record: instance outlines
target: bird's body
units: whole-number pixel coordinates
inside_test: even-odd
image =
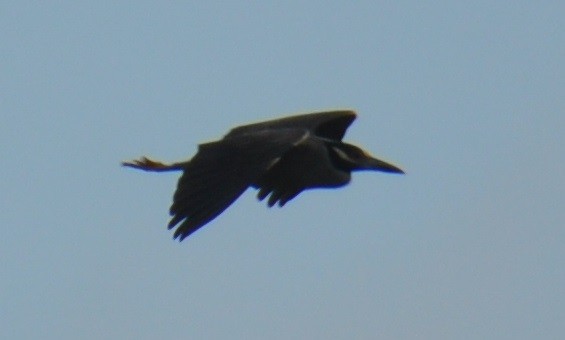
[[[332,188],[346,185],[351,180],[351,170],[373,170],[396,173],[404,173],[395,166],[372,157],[358,147],[341,141],[347,128],[356,117],[355,112],[348,110],[341,110],[300,115],[237,127],[233,129],[221,140],[200,145],[197,153],[191,160],[168,165],[145,158],[131,162],[124,162],[123,165],[149,171],[163,171],[182,170],[183,174],[179,180],[170,211],[172,218],[169,224],[170,229],[180,223],[174,234],[175,238],[183,239],[216,217],[228,207],[250,186],[259,189],[258,197],[261,201],[268,196],[268,206],[278,204],[282,206],[304,190],[314,188]]]

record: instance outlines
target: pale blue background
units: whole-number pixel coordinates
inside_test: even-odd
[[[2,207],[0,249],[0,337],[7,339],[458,339],[565,339],[565,4],[561,1],[492,1],[288,2],[284,4],[209,2],[41,2],[3,1],[0,5],[0,203]],[[282,209],[267,209],[250,190],[220,217],[183,243],[172,242],[167,213],[178,174],[149,174],[119,167],[120,161],[146,155],[167,161],[191,158],[198,143],[218,138],[235,125],[293,113],[337,107],[353,107],[360,115],[345,138],[405,168],[407,176],[358,172],[348,188],[305,192]]]

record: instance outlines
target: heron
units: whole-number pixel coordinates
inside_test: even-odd
[[[305,190],[317,188],[338,188],[350,183],[352,171],[370,170],[388,173],[405,174],[399,167],[374,157],[357,146],[341,141],[347,129],[357,116],[354,110],[334,110],[296,115],[234,127],[221,140],[200,144],[197,152],[190,160],[167,164],[144,157],[137,160],[122,162],[124,166],[151,172],[182,171],[170,208],[171,219],[167,229],[176,228],[173,238],[181,241],[221,214],[249,187],[258,189],[257,198],[261,201],[267,198],[267,205],[271,207],[277,204],[281,207]]]

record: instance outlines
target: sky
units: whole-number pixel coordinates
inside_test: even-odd
[[[565,5],[560,1],[480,1],[239,2],[57,1],[49,2],[3,1],[0,5],[0,180],[0,259],[0,337],[8,339],[559,339],[565,338],[565,87]],[[165,162],[190,159],[199,144],[220,138],[233,126],[291,114],[335,108],[352,108],[359,114],[344,138],[405,169],[405,177],[371,172],[354,173],[351,184],[338,190],[314,190],[302,193],[280,210],[257,202],[252,188],[219,217],[181,243],[172,240],[172,232],[167,230],[168,210],[179,173],[145,173],[121,167],[120,162],[146,155]]]

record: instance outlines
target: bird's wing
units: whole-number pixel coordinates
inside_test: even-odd
[[[326,140],[315,137],[306,138],[302,141],[294,148],[285,154],[265,175],[258,184],[259,191],[257,196],[260,201],[269,196],[268,206],[271,207],[277,203],[282,207],[289,201],[298,195],[301,191],[311,188],[338,187],[346,184],[350,179],[350,172],[341,170],[336,167],[329,152]]]
[[[303,129],[281,129],[277,130],[265,130],[255,133],[242,135],[232,138],[200,145],[198,152],[185,167],[183,174],[179,180],[170,211],[172,218],[169,224],[169,230],[182,221],[174,233],[175,238],[183,239],[216,217],[228,207],[261,175],[287,151],[304,139],[309,135],[308,131]]]
[[[308,114],[298,115],[247,125],[237,127],[231,130],[225,137],[228,138],[264,129],[295,128],[299,128],[308,130],[313,134],[322,137],[335,140],[341,140],[345,134],[346,130],[356,117],[355,111],[350,110],[337,110],[333,111],[317,112]]]

